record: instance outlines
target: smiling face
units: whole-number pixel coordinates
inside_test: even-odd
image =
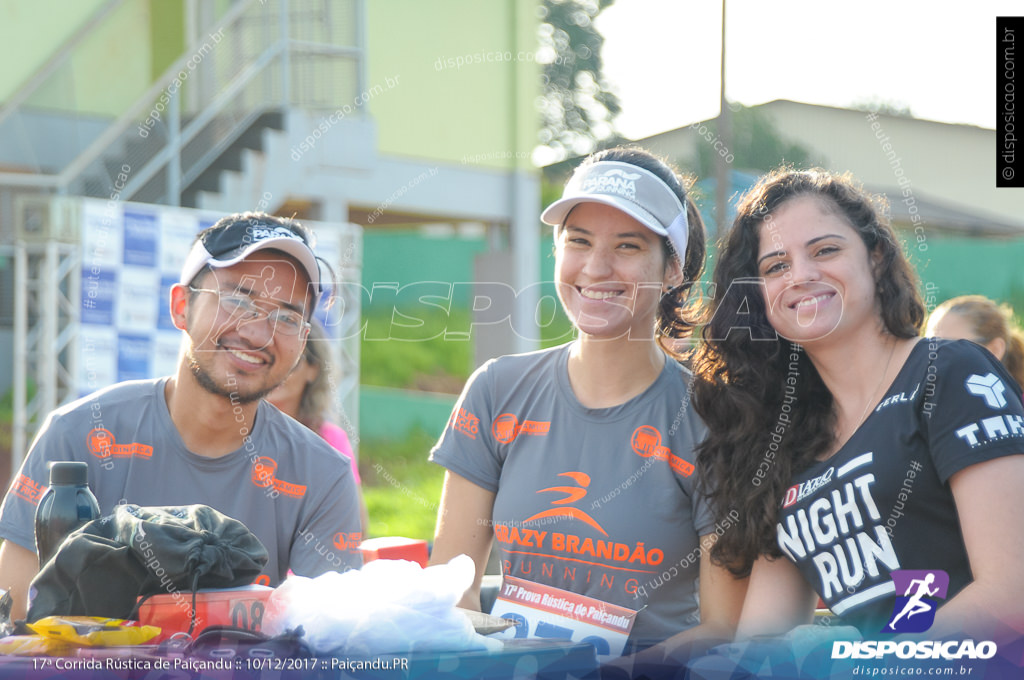
[[[784,203],[760,225],[757,271],[764,280],[768,320],[780,335],[790,340],[806,345],[843,337],[845,330],[880,327],[881,321],[875,298],[875,279],[869,254],[859,235],[840,214],[832,210],[819,197],[799,196]]]
[[[681,277],[677,261],[667,262],[662,239],[641,223],[617,209],[598,203],[586,202],[578,205],[570,212],[556,239],[555,277],[559,298],[568,317],[583,336],[610,339],[626,336],[633,338],[653,338],[656,309],[664,286],[679,284]]]
[[[177,324],[187,332],[191,340],[186,359],[197,382],[208,392],[247,403],[260,399],[285,379],[301,355],[308,329],[292,336],[275,330],[264,314],[261,318],[243,319],[221,306],[220,294],[210,292],[190,292],[185,286],[176,286],[172,291],[172,310]],[[270,311],[276,308],[297,310],[305,315],[308,302],[307,279],[295,262],[287,256],[259,251],[235,266],[210,270],[193,283],[193,287],[220,292],[225,295],[245,295],[258,302],[262,310]]]

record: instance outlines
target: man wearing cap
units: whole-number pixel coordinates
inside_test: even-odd
[[[120,502],[151,506],[205,504],[246,524],[268,550],[269,560],[257,583],[277,585],[289,571],[309,576],[359,565],[360,524],[356,492],[348,461],[318,436],[261,399],[285,379],[303,352],[311,314],[324,287],[309,232],[296,222],[258,213],[228,216],[199,234],[184,264],[180,281],[170,289],[170,311],[174,325],[187,337],[175,375],[156,379],[124,382],[99,391],[55,410],[46,420],[0,509],[0,588],[10,588],[15,599],[14,617],[24,616],[29,582],[37,571],[33,518],[39,499],[48,484],[49,461],[78,460],[89,464],[89,483],[105,516]]]

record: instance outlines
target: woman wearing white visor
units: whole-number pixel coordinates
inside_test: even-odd
[[[662,348],[664,340],[689,336],[696,321],[689,297],[705,260],[705,234],[701,217],[676,173],[661,160],[638,148],[617,148],[593,154],[576,169],[561,198],[545,210],[541,220],[555,227],[555,279],[561,304],[576,330],[576,339],[559,347],[489,361],[471,376],[430,459],[447,469],[432,558],[438,564],[464,552],[476,560],[476,581],[460,604],[479,609],[480,582],[493,540],[498,544],[504,581],[493,615],[516,615],[522,623],[518,635],[591,639],[601,655],[628,654],[678,634],[667,646],[705,638],[731,638],[745,586],[707,560],[708,544],[739,517],[714,518],[696,491],[693,450],[706,431],[690,405],[692,375]],[[581,624],[603,624],[615,634],[598,635]]]

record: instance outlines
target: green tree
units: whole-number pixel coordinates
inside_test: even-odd
[[[537,102],[542,121],[539,137],[540,146],[545,148],[542,161],[546,164],[589,153],[615,136],[613,120],[621,109],[618,99],[602,76],[601,48],[604,40],[593,24],[595,17],[615,0],[544,0],[540,9],[542,22],[538,29],[539,60],[543,62],[543,93]]]
[[[718,150],[713,144],[704,142],[718,139],[717,123],[713,122],[704,123],[694,129],[702,138],[698,143],[698,177],[714,177],[716,156],[721,152],[732,154],[734,158],[729,162],[734,169],[768,171],[784,163],[800,168],[821,164],[822,160],[814,158],[809,150],[798,142],[784,137],[778,130],[769,116],[758,108],[731,104],[732,116],[731,120],[732,138],[724,141],[727,147],[720,145]]]
[[[909,105],[900,101],[883,99],[876,97],[871,98],[863,98],[856,101],[849,107],[853,109],[901,117],[913,117],[913,113]]]

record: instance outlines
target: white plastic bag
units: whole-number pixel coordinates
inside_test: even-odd
[[[416,563],[403,560],[373,560],[360,569],[343,573],[329,572],[315,578],[291,576],[270,596],[262,631],[273,636],[301,625],[305,632],[305,640],[317,655],[341,651],[349,655],[395,654],[416,651],[447,651],[496,650],[501,648],[502,642],[476,634],[468,618],[454,607],[474,578],[475,566],[471,557],[460,555],[446,564],[422,568]]]

